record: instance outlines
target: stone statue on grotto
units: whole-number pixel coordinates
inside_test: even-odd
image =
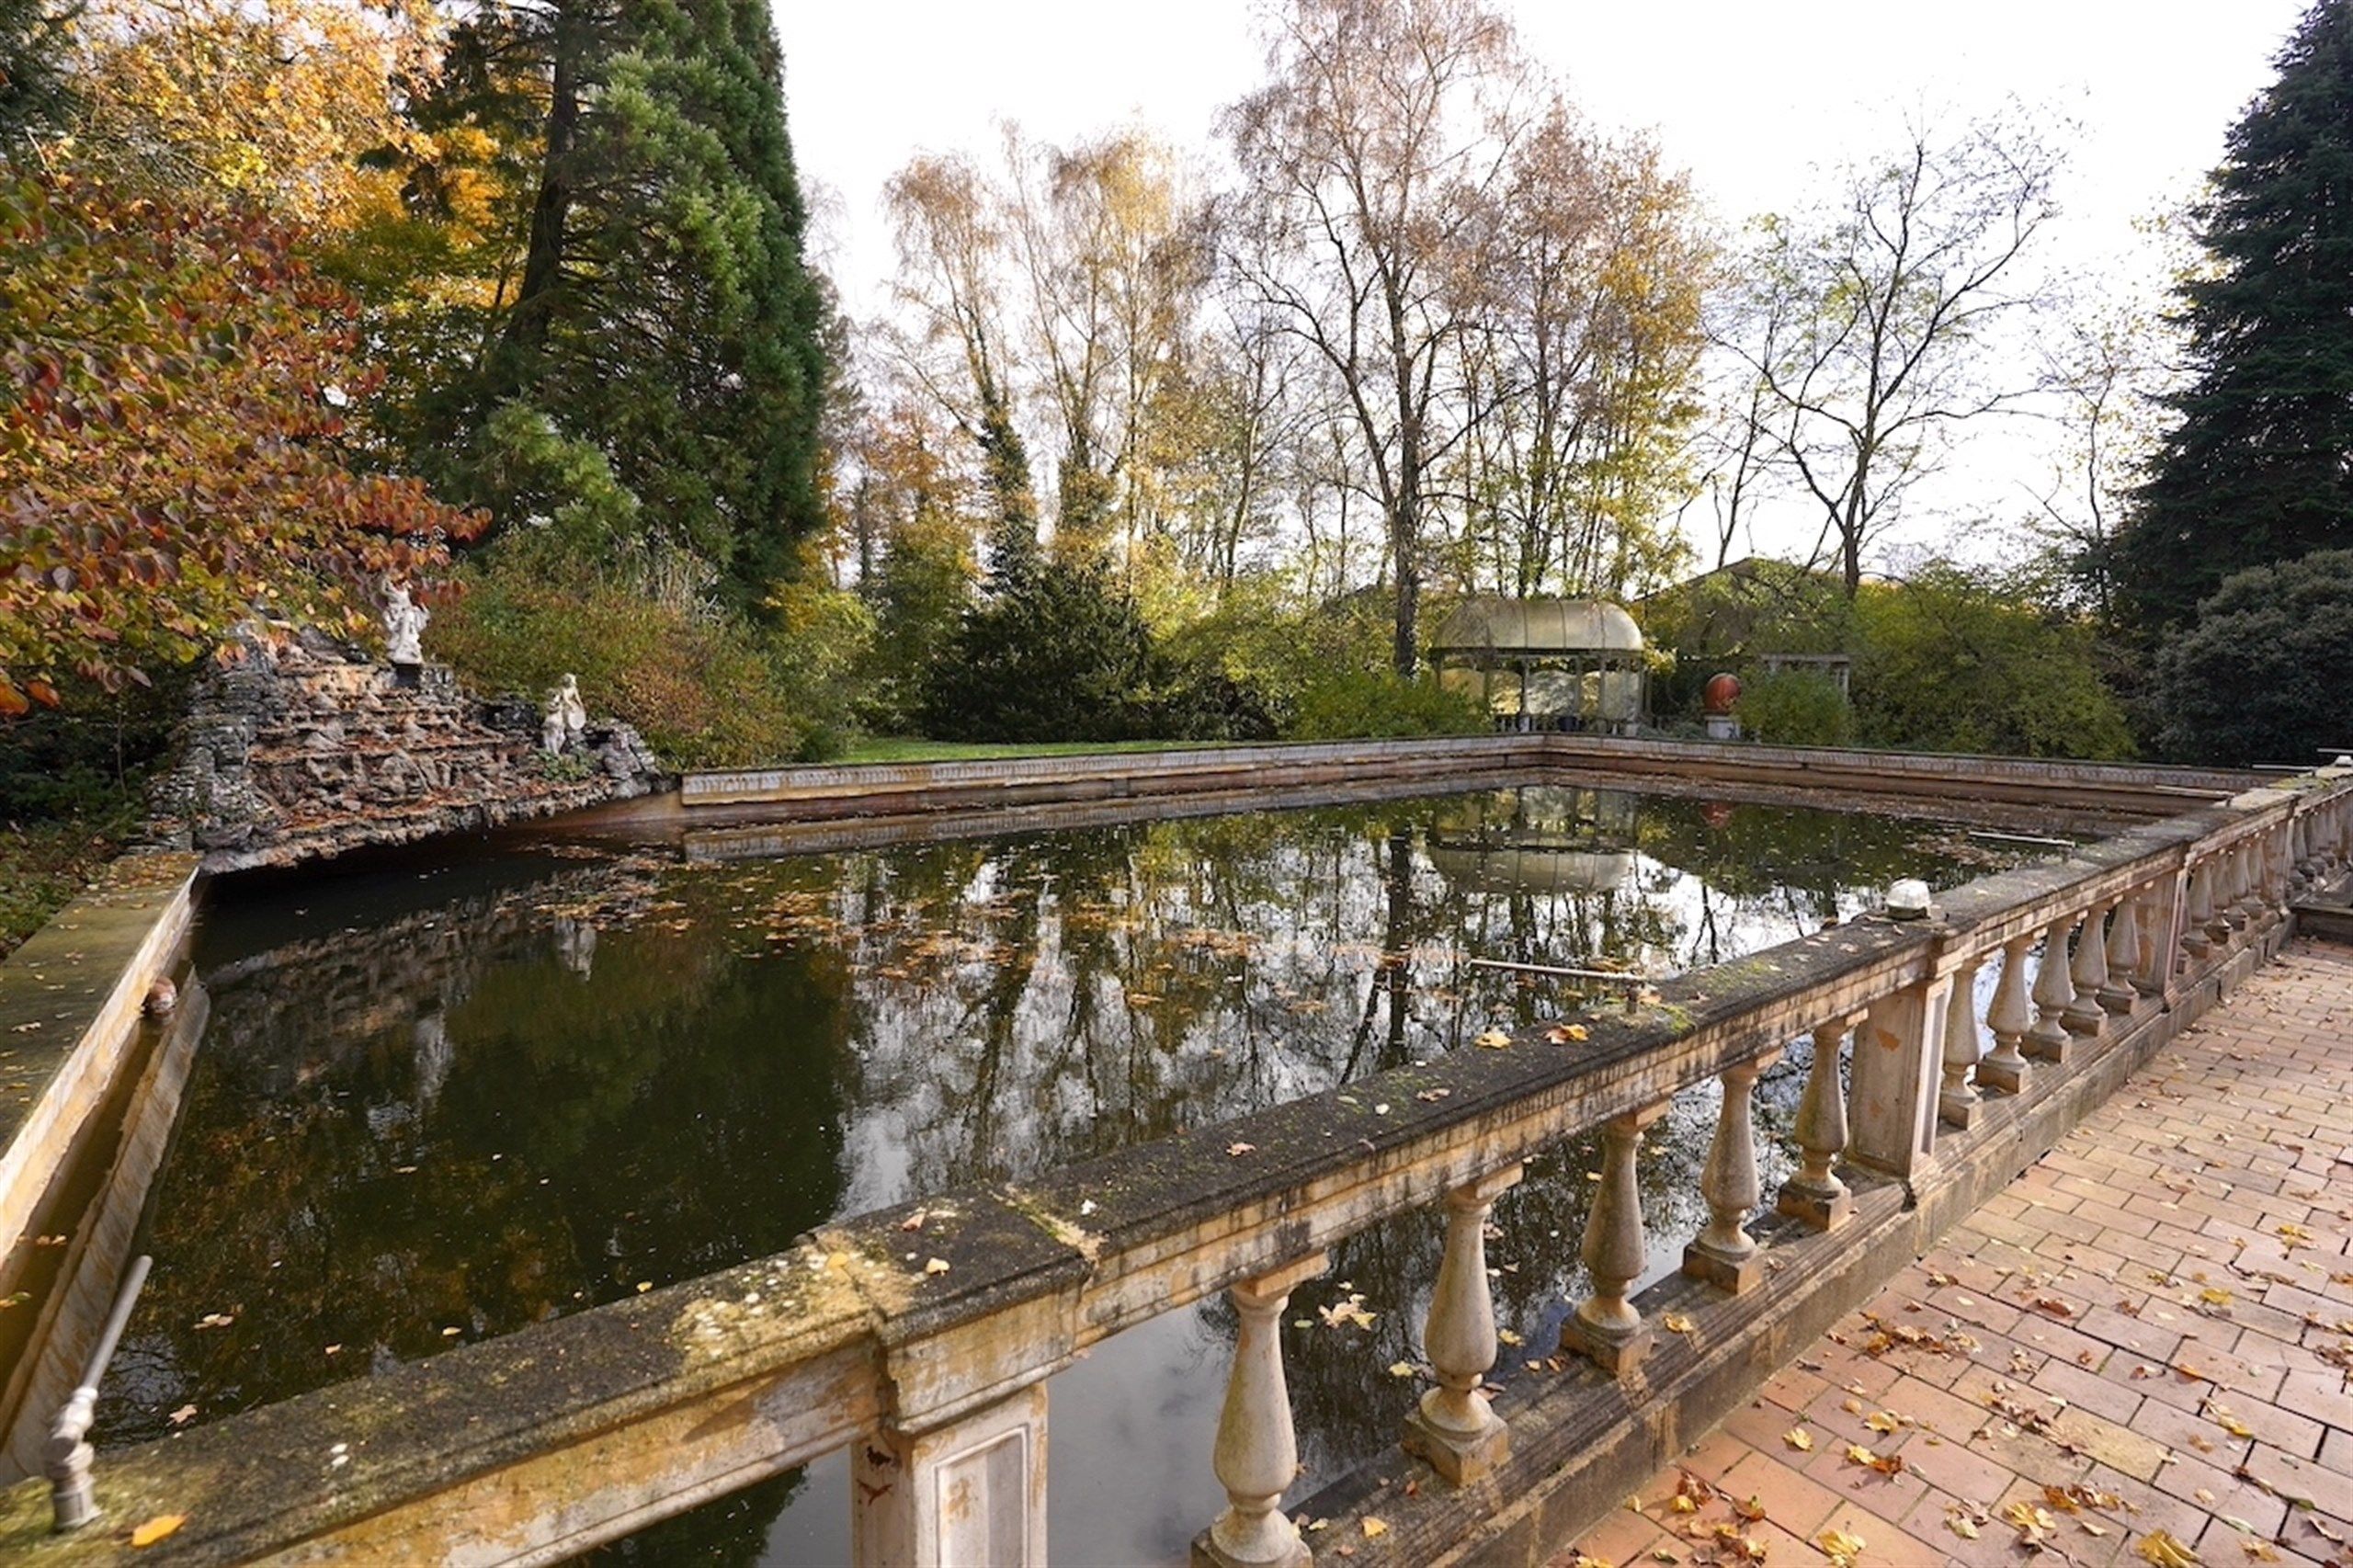
[[[413,600],[406,585],[396,583],[388,585],[383,616],[388,658],[403,686],[415,686],[424,659],[421,645],[421,636],[430,618],[428,610]]]
[[[545,751],[560,756],[580,741],[585,729],[586,715],[574,674],[566,673],[559,685],[549,692],[544,707],[542,746]]]

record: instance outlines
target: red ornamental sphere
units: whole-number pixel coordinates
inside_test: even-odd
[[[1706,713],[1713,715],[1724,715],[1732,712],[1741,694],[1742,688],[1739,680],[1729,673],[1718,673],[1708,680],[1703,689],[1703,701]]]

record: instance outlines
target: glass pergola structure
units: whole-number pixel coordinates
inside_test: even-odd
[[[1500,729],[1578,731],[1616,734],[1634,734],[1646,713],[1647,673],[1642,631],[1622,606],[1593,599],[1472,597],[1462,600],[1445,617],[1429,652],[1441,683],[1477,696]]]

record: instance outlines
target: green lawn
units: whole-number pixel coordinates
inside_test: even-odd
[[[1151,752],[1189,749],[1232,744],[1145,741],[1117,743],[955,743],[917,738],[868,736],[858,739],[837,761],[843,764],[900,763],[969,760],[1087,754]]]

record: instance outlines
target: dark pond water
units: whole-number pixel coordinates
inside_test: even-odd
[[[225,900],[204,917],[196,960],[214,1010],[150,1219],[156,1267],[101,1403],[105,1443],[142,1440],[777,1250],[822,1221],[973,1180],[1014,1178],[1464,1047],[1483,1030],[1575,1010],[1558,983],[1472,967],[1472,957],[1570,965],[1607,959],[1664,974],[1756,950],[1857,911],[1899,874],[1949,886],[2006,861],[1954,826],[1909,820],[1529,786],[1497,791],[733,863],[570,845],[314,880]],[[1233,1321],[1211,1301],[1132,1330],[1052,1381],[1053,1554],[1086,1563],[1171,1561],[1222,1504],[1209,1458]],[[1324,1475],[1388,1444],[1420,1385],[1389,1369],[1413,1358],[1440,1236],[1435,1213],[1382,1224],[1335,1251],[1331,1274],[1295,1295],[1288,1358],[1304,1459]],[[662,1527],[606,1554],[647,1562],[834,1562],[847,1556],[846,1466],[836,1458]],[[1549,1350],[1580,1279],[1588,1150],[1574,1143],[1540,1164],[1498,1208],[1499,1317],[1528,1348],[1506,1354],[1505,1375]],[[1715,1111],[1707,1085],[1684,1096],[1649,1140],[1642,1175],[1660,1271],[1703,1218],[1695,1183]],[[1799,1050],[1767,1079],[1760,1134],[1777,1163],[1805,1062]],[[1354,1295],[1371,1324],[1324,1318]]]

